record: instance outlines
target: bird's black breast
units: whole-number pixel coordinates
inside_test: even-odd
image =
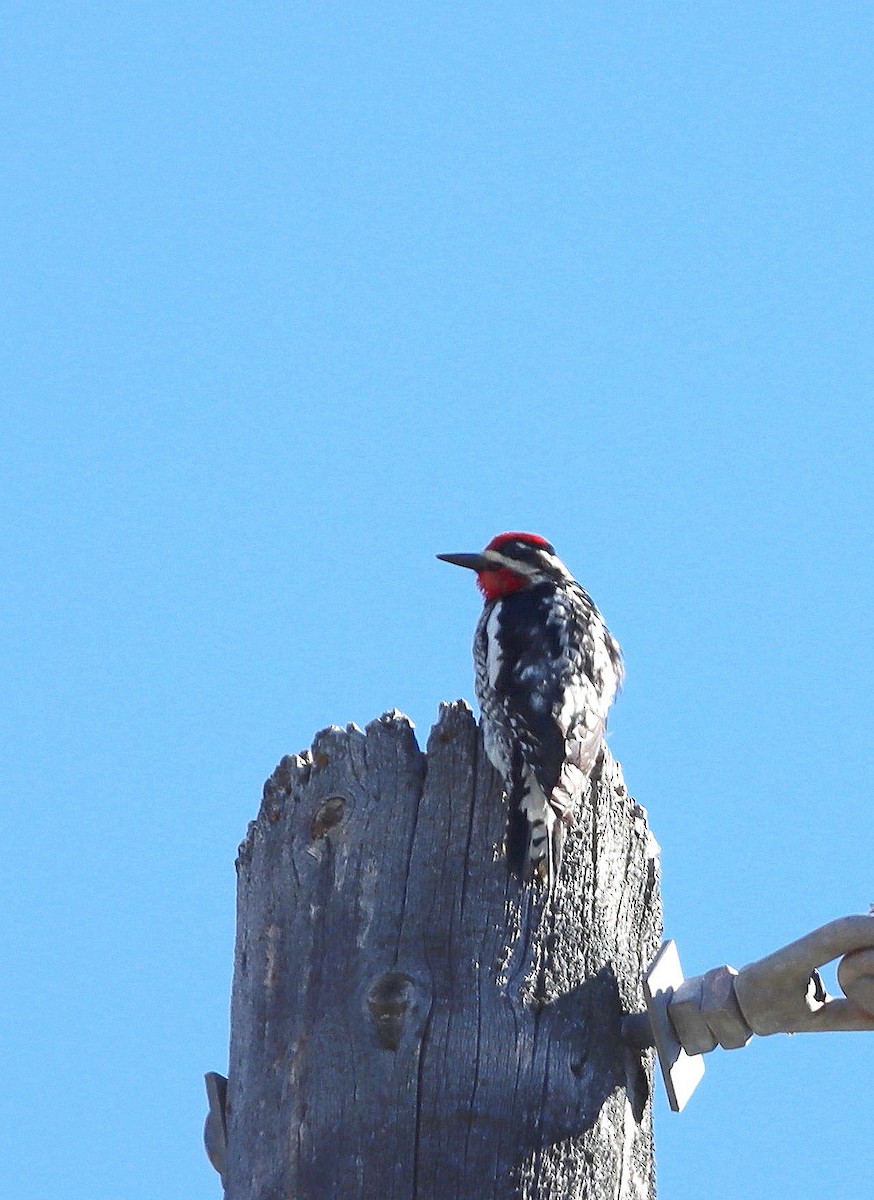
[[[566,752],[565,738],[558,721],[564,698],[564,684],[567,650],[562,633],[565,624],[555,620],[558,597],[554,585],[545,583],[505,596],[501,603],[500,620],[496,632],[499,642],[501,665],[495,683],[496,690],[505,700],[508,718],[513,724],[519,751],[533,768],[546,795],[550,795],[558,782]]]

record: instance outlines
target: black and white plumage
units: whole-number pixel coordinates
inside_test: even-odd
[[[509,866],[527,882],[537,873],[552,887],[560,866],[565,828],[575,823],[575,810],[600,752],[608,713],[623,676],[621,652],[590,596],[573,578],[548,541],[533,534],[507,533],[496,536],[480,554],[438,555],[443,560],[475,570],[486,602],[474,637],[474,660],[485,750],[503,780],[509,800],[507,855]]]

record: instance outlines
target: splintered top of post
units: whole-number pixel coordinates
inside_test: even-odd
[[[265,823],[275,824],[282,804],[309,784],[314,774],[339,760],[347,760],[352,768],[357,764],[362,768],[381,754],[392,752],[420,765],[423,754],[415,735],[413,723],[409,717],[395,708],[370,721],[363,731],[354,721],[343,727],[332,725],[316,733],[309,748],[298,753],[284,756],[264,785],[262,803],[257,822],[250,823],[246,839],[239,848],[238,865],[249,853],[257,825]],[[463,698],[452,702],[441,702],[437,721],[430,731],[426,753],[430,753],[464,730],[475,731],[476,721],[470,706]]]
[[[380,738],[391,735],[419,750],[411,719],[395,707],[370,721],[363,732],[354,721],[343,727],[334,724],[315,733],[311,747],[296,754],[284,756],[264,785],[264,796],[289,795],[296,781],[307,781],[314,766],[324,765],[324,757],[347,751],[351,743],[369,737]],[[462,725],[476,725],[471,707],[463,698],[452,702],[441,702],[437,721],[430,731],[428,745],[436,737],[441,740],[447,732],[457,732]]]

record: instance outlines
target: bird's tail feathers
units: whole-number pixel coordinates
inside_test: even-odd
[[[505,844],[505,851],[508,868],[512,874],[525,881],[525,867],[528,860],[529,824],[527,817],[511,793],[509,807],[507,829]]]
[[[545,883],[551,893],[560,868],[566,827],[574,825],[575,819],[571,805],[549,802],[532,773],[523,777],[510,793],[506,848],[506,855],[509,869],[527,885],[538,875]]]

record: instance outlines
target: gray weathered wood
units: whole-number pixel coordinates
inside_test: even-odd
[[[283,759],[269,783],[238,859],[238,920],[228,1091],[226,1193],[229,1200],[503,1200],[518,1196],[538,1200],[647,1200],[654,1195],[649,1066],[620,1041],[620,1012],[641,1009],[640,978],[659,944],[661,920],[657,865],[643,812],[627,794],[617,764],[605,753],[576,829],[569,835],[556,895],[544,905],[543,888],[524,889],[508,875],[499,849],[506,817],[500,782],[482,752],[479,732],[467,704],[444,705],[423,755],[405,716],[392,712],[361,730],[332,728],[319,734],[307,755]]]

